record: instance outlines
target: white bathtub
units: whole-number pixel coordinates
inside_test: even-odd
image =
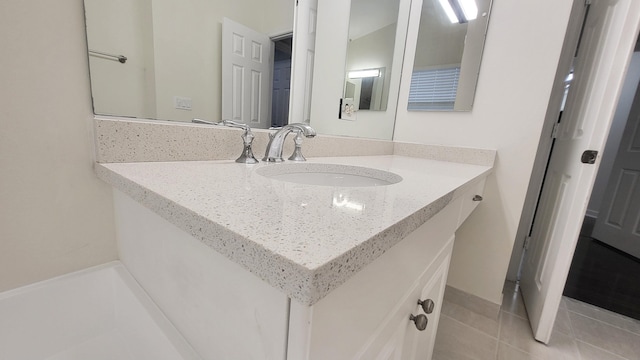
[[[16,289],[0,293],[0,360],[100,360],[104,359],[133,360],[199,360],[200,358],[148,297],[120,262],[114,262]]]

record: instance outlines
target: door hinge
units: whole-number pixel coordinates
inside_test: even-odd
[[[551,136],[552,140],[553,139],[557,138],[557,135],[560,125],[559,121],[558,123],[557,121],[554,125]]]
[[[585,0],[585,6],[590,5],[592,4],[592,0]]]
[[[525,239],[523,246],[524,249],[527,250],[528,250],[531,238],[531,236],[527,236]]]

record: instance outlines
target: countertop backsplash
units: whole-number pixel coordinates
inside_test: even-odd
[[[237,158],[242,151],[241,130],[230,128],[179,122],[156,121],[96,116],[94,122],[96,161],[100,163],[228,160]],[[388,155],[396,155],[488,166],[493,166],[496,151],[492,150],[453,146],[417,144],[351,137],[331,136],[321,134],[311,139],[303,139],[303,154],[308,157],[365,156]],[[267,146],[269,130],[252,129],[255,136],[252,148],[256,158],[261,159]],[[293,152],[293,141],[286,141],[283,154],[287,157]]]

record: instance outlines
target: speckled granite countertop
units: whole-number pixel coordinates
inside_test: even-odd
[[[442,209],[453,199],[489,173],[492,167],[390,155],[379,156],[312,158],[307,163],[345,164],[389,171],[401,176],[404,180],[394,185],[369,187],[337,187],[305,185],[270,179],[257,173],[256,169],[277,164],[242,165],[231,160],[95,164],[99,177],[180,228],[303,304],[312,305],[344,282]]]

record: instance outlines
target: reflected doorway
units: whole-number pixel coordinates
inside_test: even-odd
[[[288,34],[283,37],[272,39],[274,44],[274,52],[272,88],[271,121],[270,123],[272,127],[280,127],[288,124],[289,116],[289,110],[291,79],[292,47],[292,35]]]

